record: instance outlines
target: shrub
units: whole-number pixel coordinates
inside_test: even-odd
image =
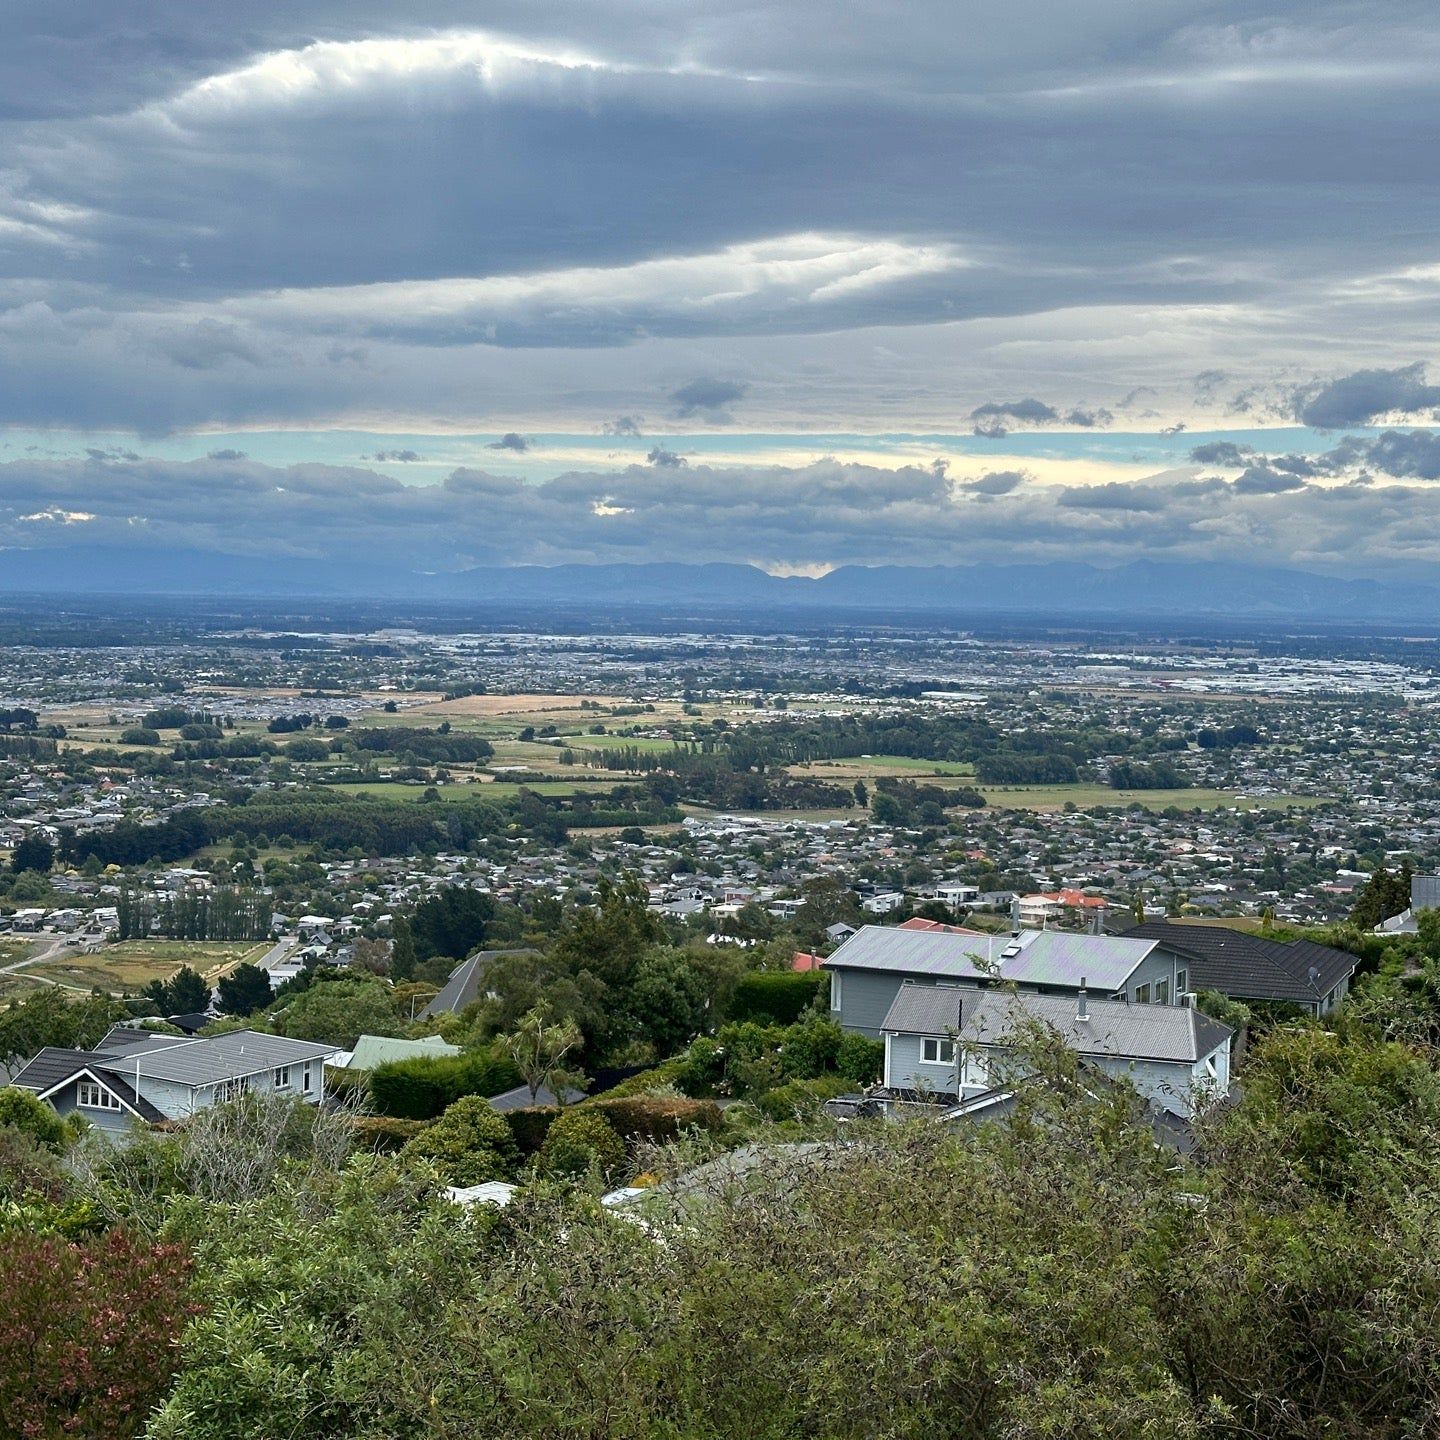
[[[538,1153],[542,1147],[552,1125],[562,1112],[558,1107],[533,1106],[520,1108],[506,1112],[504,1117],[510,1128],[522,1155],[529,1156]]]
[[[486,1052],[476,1052],[458,1056],[422,1057],[380,1065],[370,1076],[370,1094],[373,1107],[381,1114],[397,1118],[426,1120],[439,1116],[461,1096],[493,1096],[521,1084],[521,1076],[511,1060]]]
[[[684,1088],[683,1079],[690,1071],[691,1057],[687,1054],[666,1061],[642,1071],[604,1092],[603,1098],[608,1100],[647,1095],[670,1086]]]
[[[853,1033],[843,1035],[836,1058],[838,1072],[854,1087],[862,1088],[879,1080],[883,1072],[884,1056],[884,1042]]]
[[[812,1117],[818,1112],[823,1101],[848,1092],[851,1088],[850,1082],[841,1075],[833,1074],[813,1079],[793,1080],[761,1095],[755,1103],[766,1116],[775,1121]]]
[[[7,1086],[0,1089],[0,1127],[11,1127],[24,1133],[40,1144],[57,1153],[63,1148],[66,1137],[65,1124],[51,1108],[27,1090]]]
[[[468,1095],[460,1098],[447,1108],[442,1117],[408,1142],[401,1151],[402,1159],[427,1161],[434,1164],[455,1186],[467,1186],[513,1176],[518,1158],[516,1143],[509,1124],[479,1095]]]
[[[5,1303],[0,1316],[0,1407],[6,1435],[43,1437],[75,1434],[121,1440],[139,1434],[152,1407],[164,1398],[180,1360],[179,1337],[191,1308],[184,1299],[190,1262],[176,1245],[150,1245],[117,1228],[103,1236],[80,1243],[17,1231],[5,1237]]]
[[[624,1142],[608,1119],[594,1107],[581,1107],[560,1114],[551,1126],[539,1155],[539,1167],[547,1174],[580,1178],[596,1168],[606,1180],[619,1172],[625,1163],[626,1153]]]
[[[811,1079],[835,1069],[839,1050],[845,1034],[838,1025],[831,1021],[816,1018],[790,1027],[781,1042],[781,1063],[783,1072],[788,1078]]]
[[[713,1101],[682,1098],[652,1097],[614,1097],[607,1095],[584,1103],[579,1110],[601,1113],[625,1141],[663,1142],[675,1139],[686,1130],[697,1127],[709,1131],[718,1130],[722,1123],[721,1111]]]
[[[812,1005],[822,986],[829,986],[829,977],[822,972],[754,971],[744,976],[737,984],[730,1003],[731,1019],[766,1021],[786,1025],[793,1023]]]

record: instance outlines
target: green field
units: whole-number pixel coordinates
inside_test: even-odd
[[[1171,807],[1207,810],[1228,807],[1244,810],[1263,809],[1312,808],[1326,802],[1322,797],[1283,795],[1256,797],[1238,797],[1232,792],[1201,788],[1130,791],[1097,784],[1076,784],[1026,787],[980,786],[988,805],[996,808],[1053,811],[1061,809],[1068,803],[1079,809],[1133,805],[1137,803],[1150,810],[1161,810]]]
[[[975,767],[967,762],[954,762],[885,755],[871,755],[843,759],[820,761],[789,767],[792,774],[813,776],[818,779],[865,779],[891,777],[922,782],[930,778],[949,777],[973,777]]]

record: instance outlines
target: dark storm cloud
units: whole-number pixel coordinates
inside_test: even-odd
[[[1304,479],[1292,473],[1284,473],[1262,464],[1248,466],[1234,482],[1234,489],[1237,493],[1251,495],[1269,495],[1304,489],[1305,485]]]
[[[1303,423],[1323,430],[1365,425],[1387,414],[1410,414],[1433,411],[1440,406],[1440,387],[1427,383],[1424,363],[1417,362],[1395,369],[1373,369],[1361,370],[1337,379],[1301,387],[1294,392],[1293,415]]]
[[[1387,476],[1428,480],[1440,479],[1440,435],[1433,431],[1425,430],[1408,431],[1386,430],[1370,442],[1359,447],[1364,463]]]
[[[1051,406],[1032,397],[1011,401],[983,403],[971,411],[970,418],[977,423],[977,433],[981,433],[983,427],[993,427],[998,423],[1011,420],[1026,424],[1039,424],[1059,421],[1058,412]]]
[[[961,482],[961,489],[980,495],[997,496],[1010,494],[1024,484],[1028,476],[1022,471],[988,472],[972,480]]]
[[[649,465],[661,468],[677,468],[684,467],[689,463],[685,457],[658,444],[647,453],[646,460]]]
[[[1110,482],[1096,485],[1064,488],[1060,494],[1056,503],[1067,509],[1154,512],[1162,511],[1166,505],[1166,493],[1155,487],[1133,482]]]
[[[643,418],[635,415],[621,415],[605,423],[601,429],[604,434],[619,437],[629,437],[640,438],[643,433],[642,428]]]
[[[509,451],[522,454],[530,450],[530,442],[523,436],[516,432],[507,432],[497,440],[488,444],[486,448],[493,450]]]
[[[713,423],[727,421],[731,418],[730,409],[743,399],[749,388],[747,384],[731,380],[701,377],[687,383],[671,392],[670,398],[677,418],[699,418]]]
[[[1114,419],[1112,412],[1103,408],[1088,409],[1074,408],[1067,412],[1064,418],[1066,424],[1084,428],[1102,428],[1112,423]]]
[[[1190,459],[1196,463],[1238,467],[1243,466],[1246,462],[1246,458],[1254,453],[1253,447],[1226,441],[1213,441],[1194,446],[1190,451]]]
[[[408,448],[400,449],[384,449],[374,452],[369,458],[377,462],[394,463],[412,463],[420,461],[423,457],[419,452]]]

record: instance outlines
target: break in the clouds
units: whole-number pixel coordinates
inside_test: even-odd
[[[696,436],[838,437],[966,435],[983,443],[994,475],[1021,469],[1015,438],[1053,433],[1163,438],[1189,432],[1249,431],[1197,442],[1194,465],[1227,471],[1226,491],[1194,503],[1318,505],[1316,481],[1382,494],[1440,471],[1427,427],[1440,411],[1440,274],[1431,239],[1440,229],[1440,12],[1415,0],[1164,3],[1029,1],[974,8],[959,26],[945,0],[868,7],[828,0],[760,7],[733,0],[285,0],[146,6],[13,0],[0,47],[0,426],[42,431],[77,455],[103,430],[136,456],[154,436],[256,432],[367,432],[362,454],[387,464],[436,463],[446,435],[483,432],[522,481],[553,481],[543,436],[609,436],[622,470],[646,448],[695,460]],[[1064,488],[1096,490],[1092,506],[1050,499],[1055,524],[1168,514],[1173,500],[1101,488],[1134,481],[1100,465]],[[1264,429],[1297,422],[1330,438],[1304,452],[1265,445]],[[1031,490],[967,492],[977,513],[1009,513]],[[1219,554],[1243,532],[1211,514],[1198,533]],[[87,469],[97,493],[124,458]],[[106,514],[98,497],[62,512]]]

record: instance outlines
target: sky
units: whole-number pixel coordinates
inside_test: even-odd
[[[0,574],[4,548],[94,547],[382,560],[423,570],[580,561],[737,561],[804,575],[847,564],[1222,558],[1348,575],[1435,577],[1440,547],[1440,10],[1420,0],[1085,0],[545,0],[66,0],[0,0]]]

